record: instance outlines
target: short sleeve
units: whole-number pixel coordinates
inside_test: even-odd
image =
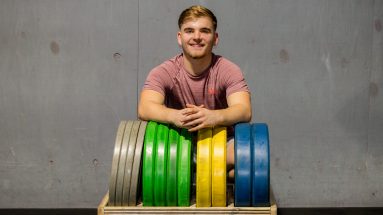
[[[158,66],[152,70],[150,72],[148,75],[143,87],[143,90],[153,90],[158,92],[165,96],[166,90],[169,89],[172,83],[170,75],[166,69],[160,65],[161,66]]]
[[[245,80],[241,70],[238,66],[234,64],[231,64],[226,66],[226,68],[223,73],[223,80],[226,87],[226,97],[234,93],[243,91],[251,93],[250,92],[248,86]]]

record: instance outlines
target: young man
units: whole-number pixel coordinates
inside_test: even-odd
[[[217,125],[230,126],[239,122],[249,122],[252,115],[251,111],[250,92],[239,67],[225,58],[214,54],[211,49],[218,44],[217,20],[214,14],[208,9],[202,6],[193,6],[186,9],[180,14],[178,22],[179,28],[177,35],[178,44],[182,47],[182,53],[154,68],[149,74],[142,90],[138,108],[139,119],[150,120],[173,124],[181,128],[186,128],[191,132],[207,127],[212,127]],[[232,138],[228,138],[227,151],[227,162],[230,178],[234,178],[234,146]],[[233,136],[233,130],[231,126],[227,134]]]

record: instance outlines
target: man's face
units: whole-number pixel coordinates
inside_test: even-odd
[[[217,45],[218,41],[218,34],[214,31],[213,24],[210,18],[206,17],[199,17],[201,18],[191,19],[182,24],[181,28],[177,35],[179,45],[182,47],[184,54],[194,59],[200,59],[205,57],[211,55],[212,51],[214,45]]]

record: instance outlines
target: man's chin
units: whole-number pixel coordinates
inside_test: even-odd
[[[201,59],[205,57],[205,55],[191,55],[191,58],[194,59]]]

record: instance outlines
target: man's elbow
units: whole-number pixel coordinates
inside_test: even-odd
[[[245,118],[245,122],[250,122],[252,118],[252,114],[251,110],[249,111],[245,114],[244,120]]]
[[[138,117],[139,119],[144,121],[148,121],[148,117],[146,113],[145,112],[144,108],[140,105],[139,104],[138,111]]]
[[[244,121],[246,122],[250,122],[252,118],[252,111],[251,107],[247,107],[245,111],[244,112]]]

